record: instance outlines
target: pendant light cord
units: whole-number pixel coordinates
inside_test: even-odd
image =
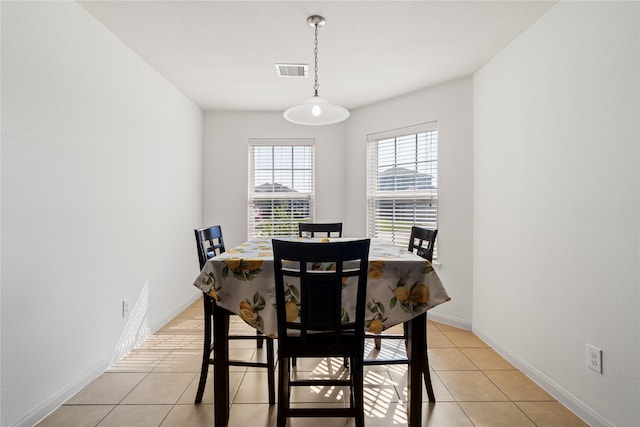
[[[316,98],[318,95],[318,91],[319,87],[318,80],[318,23],[315,23],[315,45],[314,49],[315,63],[315,68],[314,72],[315,74],[314,91]]]

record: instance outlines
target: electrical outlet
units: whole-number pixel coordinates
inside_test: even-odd
[[[131,300],[129,299],[125,299],[122,303],[122,317],[124,318],[128,316],[130,312],[130,308]]]
[[[602,350],[590,344],[587,344],[587,366],[591,369],[601,374],[602,374]]]

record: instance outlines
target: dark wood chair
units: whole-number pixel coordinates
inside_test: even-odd
[[[203,354],[200,378],[195,400],[196,404],[202,402],[209,366],[215,363],[212,353],[215,346],[213,339],[213,326],[216,303],[215,299],[207,294],[203,293],[204,313],[204,335]],[[230,335],[229,340],[256,339],[258,348],[262,347],[265,339],[267,344],[267,362],[254,362],[235,360],[229,360],[229,366],[266,367],[268,371],[269,404],[275,404],[275,356],[273,339],[266,337],[257,330],[255,335]],[[194,230],[200,269],[204,268],[207,260],[225,251],[225,247],[221,227],[218,225]]]
[[[337,223],[307,223],[301,222],[298,223],[299,233],[299,237],[342,237],[342,229],[343,225],[341,222]],[[296,366],[297,362],[296,358],[291,358],[292,366]],[[348,366],[348,360],[345,360],[345,366]]]
[[[415,226],[413,226],[411,232],[408,248],[408,250],[415,253],[425,259],[432,261],[435,242],[437,236],[438,230]]]
[[[312,237],[342,237],[342,223],[307,223],[302,222],[298,223],[299,233],[299,237],[307,236]]]
[[[437,229],[430,229],[413,225],[409,241],[408,250],[415,253],[431,262],[432,260],[435,241],[438,231]],[[403,340],[407,343],[407,326],[405,322],[403,325],[403,334],[379,334],[375,335],[367,334],[367,338],[373,338],[376,349],[380,350],[382,345],[382,340],[385,339]],[[428,397],[430,402],[435,402],[435,397],[431,380],[428,359],[427,347],[425,346],[424,355],[425,353],[425,368],[423,374]],[[407,364],[410,361],[406,358],[397,358],[395,359],[366,359],[363,363],[367,365]]]
[[[363,384],[364,324],[368,261],[370,239],[345,242],[321,243],[311,243],[277,240],[273,239],[273,243],[278,329],[278,388],[277,427],[285,427],[287,418],[294,417],[354,417],[356,427],[364,427],[364,388]],[[338,379],[291,379],[290,358],[314,358],[335,357],[348,358],[350,362],[349,377]],[[350,391],[349,407],[344,408],[328,407],[290,407],[290,395],[292,387],[303,387],[322,386],[327,387],[348,386]],[[349,319],[345,319],[342,312],[342,300],[343,282],[356,298],[355,313],[350,313]],[[323,269],[311,270],[316,263],[333,263],[336,269],[328,270]],[[289,287],[297,285],[298,289],[293,293]]]

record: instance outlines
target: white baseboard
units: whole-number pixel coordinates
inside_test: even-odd
[[[103,373],[109,367],[109,361],[106,360],[93,367],[82,376],[66,386],[9,426],[10,427],[31,427],[35,425],[53,412],[82,389]]]
[[[427,311],[427,319],[452,326],[462,329],[471,331],[473,325],[469,321],[452,316],[445,314],[431,311]]]
[[[507,349],[485,332],[473,327],[473,332],[477,336],[534,382],[588,424],[593,427],[610,427],[614,425],[601,416],[575,396],[544,374],[524,360]]]

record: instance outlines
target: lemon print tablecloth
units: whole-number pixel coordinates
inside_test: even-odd
[[[409,320],[450,299],[431,263],[403,248],[382,240],[372,239],[370,248],[367,293],[366,327],[370,332],[375,333]],[[276,313],[272,247],[270,238],[256,238],[240,245],[208,261],[194,282],[196,287],[215,298],[219,306],[239,315],[244,321],[269,336],[275,337],[277,333],[277,318]],[[297,316],[298,290],[294,283],[287,288],[287,317],[293,319]],[[343,296],[344,312],[348,315],[354,303],[347,292]],[[324,241],[319,238],[298,238],[297,240],[309,242]],[[331,238],[330,241],[344,241],[350,238]]]

